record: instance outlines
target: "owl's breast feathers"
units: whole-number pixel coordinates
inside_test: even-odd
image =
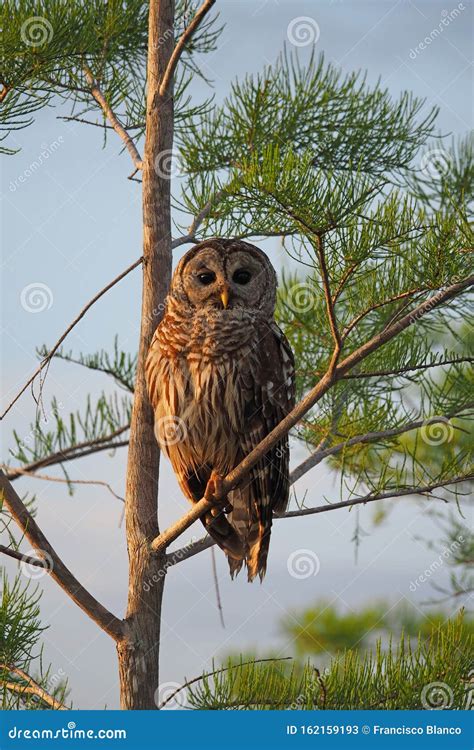
[[[281,420],[294,406],[294,365],[291,350],[283,334],[274,322],[260,319],[254,311],[236,310],[214,311],[206,316],[197,314],[192,320],[183,321],[171,309],[156,330],[147,359],[146,373],[150,398],[155,414],[155,433],[162,449],[170,459],[184,493],[194,502],[201,497],[212,470],[224,475],[237,465]],[[222,541],[214,537],[227,553],[232,574],[238,571],[245,559],[251,581],[257,573],[264,576],[273,511],[280,513],[286,508],[289,490],[288,475],[288,442],[285,438],[253,468],[246,482],[228,496],[234,512],[228,517],[242,544],[242,556],[231,554]]]

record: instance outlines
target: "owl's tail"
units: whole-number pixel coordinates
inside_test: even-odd
[[[233,491],[229,497],[232,508],[231,521],[239,536],[244,551],[243,558],[239,561],[228,558],[230,573],[232,578],[239,572],[245,562],[248,575],[248,581],[252,582],[258,575],[262,582],[266,571],[272,524],[272,512],[269,506],[259,497],[257,502],[255,497],[256,491],[255,484],[249,483],[246,487]]]

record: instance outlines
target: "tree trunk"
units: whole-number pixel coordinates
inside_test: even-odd
[[[163,557],[151,551],[150,542],[159,533],[157,516],[158,498],[159,455],[153,427],[153,414],[147,396],[144,367],[150,341],[162,314],[164,300],[169,288],[172,264],[171,248],[170,183],[168,170],[173,142],[173,111],[172,84],[164,98],[159,95],[159,86],[173,50],[174,42],[174,0],[150,0],[147,78],[146,131],[142,178],[143,212],[143,282],[141,322],[137,374],[131,423],[126,486],[126,527],[129,561],[129,587],[126,619],[127,631],[125,639],[118,644],[118,651],[122,709],[156,709],[155,694],[159,684],[159,656],[161,605],[166,571]]]

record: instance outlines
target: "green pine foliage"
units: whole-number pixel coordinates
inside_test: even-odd
[[[258,663],[230,662],[219,670],[204,675],[195,683],[189,686],[187,696],[189,707],[200,710],[260,710],[283,709],[295,710],[414,709],[463,709],[471,707],[471,680],[474,654],[472,628],[466,633],[461,613],[456,619],[433,628],[429,638],[410,639],[403,634],[396,645],[391,642],[385,650],[379,641],[374,649],[363,653],[358,650],[347,649],[337,654],[325,669],[321,670],[308,662],[302,669],[295,665],[288,667],[286,662]]]
[[[25,585],[23,576],[18,575],[11,583],[3,571],[2,578],[2,596],[0,602],[0,690],[2,710],[11,709],[43,710],[51,707],[40,696],[22,689],[28,686],[28,682],[15,670],[20,670],[27,675],[31,675],[33,669],[37,672],[34,676],[35,683],[62,704],[69,693],[64,673],[54,674],[51,667],[44,668],[40,643],[41,636],[46,628],[41,624],[39,602],[41,593],[31,580]]]

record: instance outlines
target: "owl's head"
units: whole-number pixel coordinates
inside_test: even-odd
[[[242,309],[258,311],[267,316],[273,316],[275,306],[277,281],[275,271],[266,254],[255,246],[240,240],[213,238],[199,243],[186,253],[179,263],[174,273],[170,293],[176,300],[200,310],[235,310]]]

